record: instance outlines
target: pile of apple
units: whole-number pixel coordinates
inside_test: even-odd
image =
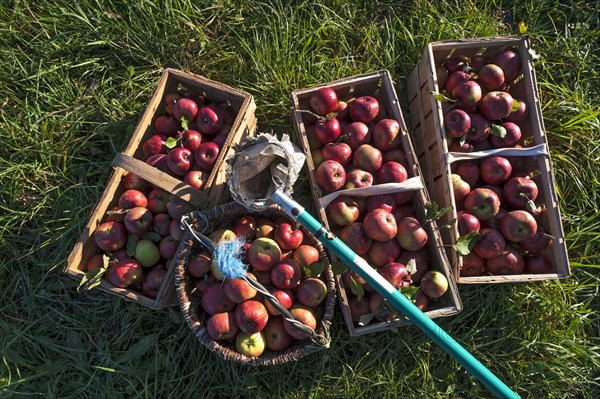
[[[189,204],[161,189],[150,184],[133,173],[126,173],[122,179],[121,184],[125,191],[118,197],[118,204],[108,211],[103,223],[98,226],[92,235],[100,252],[90,257],[86,264],[87,272],[98,270],[108,266],[105,275],[108,282],[116,287],[133,289],[150,298],[155,298],[163,283],[171,260],[175,255],[183,233],[180,223],[181,216],[191,210]],[[108,265],[105,265],[105,257],[108,257]]]
[[[191,186],[199,190],[203,189],[228,136],[236,116],[235,110],[229,103],[216,101],[211,102],[203,95],[197,94],[183,97],[176,93],[169,93],[164,96],[164,114],[157,117],[154,123],[155,134],[143,142],[142,147],[145,162],[158,169],[182,180]]]
[[[539,221],[544,212],[543,207],[535,202],[538,198],[539,190],[535,180],[523,165],[524,161],[523,157],[512,157],[492,156],[477,160],[461,161],[452,166],[455,173],[451,175],[454,197],[458,211],[457,221],[460,238],[471,241],[471,251],[462,258],[463,264],[459,274],[464,277],[480,276],[488,273],[496,275],[552,273],[553,269],[552,263],[540,253],[552,244],[553,237],[546,233]]]
[[[231,225],[214,231],[207,237],[217,244],[223,240],[233,241],[244,236],[245,250],[242,255],[244,263],[249,266],[248,276],[262,284],[295,319],[315,330],[324,312],[324,302],[328,293],[326,283],[318,276],[325,266],[316,247],[308,243],[302,230],[294,228],[286,219],[280,218],[275,219],[247,214],[235,218]],[[192,279],[194,288],[193,293],[201,296],[201,309],[207,317],[205,330],[212,339],[246,356],[258,357],[267,349],[274,351],[283,351],[299,340],[305,340],[308,336],[282,317],[281,312],[243,279],[225,279],[209,251],[202,249],[190,258],[186,272]]]
[[[456,152],[480,151],[495,148],[518,147],[523,136],[522,123],[528,116],[527,104],[519,99],[515,99],[510,93],[510,85],[521,73],[521,60],[519,55],[511,50],[503,50],[488,57],[476,56],[470,59],[466,57],[454,56],[445,60],[442,65],[436,67],[438,84],[443,94],[440,98],[443,106],[445,133],[452,143],[449,149]]]
[[[402,148],[400,126],[397,120],[386,117],[377,99],[367,95],[340,101],[335,90],[329,87],[323,87],[314,92],[309,102],[311,109],[304,119],[312,157],[315,164],[317,185],[326,193],[387,183],[402,183],[408,179],[406,154]],[[425,309],[430,299],[436,299],[445,293],[448,287],[446,276],[438,271],[429,270],[428,235],[413,211],[413,192],[399,192],[389,194],[364,197],[341,195],[332,201],[325,209],[332,231],[353,250],[368,261],[387,280],[397,289],[408,291],[406,287],[413,287],[412,298],[421,309]],[[353,271],[346,271],[343,276],[344,285],[348,290],[350,312],[355,323],[368,324],[367,320],[390,321],[398,316],[395,310],[389,308],[387,302]]]

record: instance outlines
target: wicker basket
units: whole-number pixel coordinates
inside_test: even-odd
[[[325,300],[325,308],[323,316],[317,326],[315,340],[307,339],[295,342],[285,350],[277,352],[266,349],[260,357],[249,357],[235,351],[232,344],[223,344],[212,339],[207,333],[206,324],[208,317],[202,310],[199,298],[191,294],[191,281],[186,273],[187,264],[192,254],[198,249],[202,248],[201,244],[189,233],[185,233],[174,260],[175,270],[175,286],[180,306],[186,322],[203,345],[224,359],[255,366],[260,365],[275,365],[297,360],[309,354],[328,347],[330,343],[330,330],[336,295],[334,278],[329,258],[322,244],[305,228],[290,217],[278,205],[271,205],[268,209],[261,211],[250,211],[234,201],[205,211],[192,213],[190,221],[194,229],[205,234],[216,229],[229,225],[238,217],[247,214],[275,219],[286,218],[293,227],[301,229],[307,242],[319,250],[321,259],[326,261],[326,268],[323,273],[328,290],[328,294]]]

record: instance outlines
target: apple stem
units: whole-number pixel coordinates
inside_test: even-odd
[[[309,110],[299,110],[296,112],[307,113],[315,117],[320,122],[324,123],[328,121],[328,119]]]
[[[351,134],[347,133],[346,134],[342,134],[336,139],[334,143],[336,144],[340,144],[343,140],[349,139],[351,136]]]

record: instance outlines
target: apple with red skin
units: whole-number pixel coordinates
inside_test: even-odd
[[[202,143],[199,147],[194,153],[195,164],[200,170],[207,171],[211,171],[213,168],[219,155],[220,151],[219,145],[211,141]]]
[[[314,246],[307,244],[302,244],[297,248],[295,249],[292,255],[292,259],[298,263],[301,268],[306,268],[315,262],[318,262],[320,258],[320,254],[318,250]]]
[[[303,242],[304,236],[302,230],[293,228],[290,223],[282,223],[277,226],[274,233],[274,239],[282,250],[291,251],[295,249]]]
[[[349,112],[350,118],[354,121],[362,122],[366,124],[370,123],[376,118],[380,111],[380,105],[377,99],[371,96],[360,96],[351,103]]]
[[[119,260],[109,268],[107,277],[109,282],[114,286],[120,288],[126,288],[141,279],[143,274],[141,265],[133,258],[126,258]]]
[[[197,293],[201,297],[208,289],[212,285],[219,281],[210,273],[206,273],[203,277],[199,278],[194,278],[193,281],[194,289],[197,290],[193,293]]]
[[[208,106],[206,106],[199,109],[195,119],[195,123],[199,131],[203,134],[210,135],[215,134],[221,130],[224,125],[224,121],[219,112],[213,108]]]
[[[342,132],[343,138],[343,142],[345,142],[354,150],[363,144],[370,144],[372,137],[372,133],[370,128],[364,123],[355,121],[348,124],[343,127]]]
[[[148,199],[141,191],[130,189],[132,190],[127,190],[120,195],[118,202],[118,206],[123,209],[130,209],[136,207],[148,207]]]
[[[471,143],[477,143],[481,142],[485,140],[489,137],[491,129],[491,124],[489,120],[484,117],[480,114],[475,113],[471,113],[469,116],[471,120],[469,131],[467,133],[466,139]]]
[[[206,323],[206,330],[208,335],[213,339],[219,341],[230,342],[234,340],[239,331],[239,328],[235,321],[234,312],[231,311],[227,312],[217,313],[209,317]]]
[[[187,172],[184,177],[183,182],[198,190],[203,190],[206,185],[209,176],[209,172],[204,171],[200,170],[194,170],[194,169]]]
[[[226,312],[234,310],[236,307],[236,303],[232,301],[226,296],[222,283],[219,281],[209,286],[202,296],[202,300],[201,301],[202,307],[207,314],[212,315],[218,313]]]
[[[173,106],[173,115],[176,120],[181,121],[181,119],[185,117],[188,122],[192,122],[196,117],[198,113],[198,104],[191,99],[187,98],[179,98]]]
[[[381,294],[375,292],[370,296],[369,301],[369,307],[372,314],[375,319],[384,322],[390,321],[398,318],[400,312],[392,306]]]
[[[515,147],[518,143],[522,136],[521,128],[516,124],[512,122],[504,122],[499,125],[504,128],[506,132],[505,137],[501,138],[502,137],[492,134],[489,138],[490,142],[494,148],[506,148]]]
[[[317,320],[314,314],[310,309],[300,305],[296,305],[290,309],[290,313],[294,319],[307,326],[316,331],[317,325]],[[296,327],[295,325],[284,319],[284,327],[288,334],[294,338],[298,340],[302,340],[307,338],[310,336]]]
[[[423,248],[417,251],[404,251],[396,258],[396,262],[406,265],[408,269],[409,261],[413,260],[415,265],[416,271],[411,276],[413,284],[418,284],[423,276],[430,268],[429,266],[430,262],[430,256],[429,252],[427,248]]]
[[[508,212],[506,209],[501,207],[496,215],[490,219],[481,222],[481,227],[489,227],[497,229],[499,229],[500,223],[502,219]]]
[[[156,168],[161,171],[171,175],[174,175],[168,167],[167,162],[167,154],[155,154],[146,159],[145,162],[149,165]]]
[[[400,148],[396,148],[388,151],[382,152],[382,158],[383,164],[390,162],[396,162],[400,164],[407,169],[408,163],[404,150]]]
[[[372,173],[376,172],[382,165],[382,155],[381,151],[369,144],[363,144],[354,150],[352,160],[354,166]]]
[[[271,270],[271,281],[274,286],[281,289],[292,289],[298,284],[302,275],[301,269],[298,263],[292,259],[285,259],[275,265]]]
[[[485,268],[485,259],[481,257],[476,253],[472,251],[468,255],[462,256],[462,266],[460,269],[460,277],[469,277],[482,276],[484,272]]]
[[[489,120],[492,121],[505,118],[512,112],[514,101],[512,97],[509,93],[502,91],[490,91],[479,101],[479,108],[482,115]]]
[[[395,119],[385,118],[376,123],[373,129],[372,136],[372,144],[378,149],[383,152],[393,150],[399,147],[401,143],[400,125]]]
[[[476,162],[470,161],[462,161],[457,164],[456,171],[455,173],[461,176],[462,180],[466,181],[470,187],[475,187],[479,179],[480,170],[479,166]]]
[[[253,241],[247,251],[249,265],[260,271],[270,271],[282,258],[282,252],[277,242],[272,239],[265,237],[259,237]]]
[[[422,311],[426,311],[425,310],[429,305],[429,298],[423,291],[419,290],[416,295],[414,301],[415,306]]]
[[[255,217],[251,215],[243,215],[236,218],[233,224],[232,229],[238,237],[245,236],[249,240],[253,240],[256,234],[257,222]]]
[[[351,161],[352,157],[352,150],[348,143],[340,142],[331,142],[326,144],[325,144],[321,150],[324,160],[333,160],[338,162],[343,165],[347,164]]]
[[[470,184],[463,180],[461,176],[457,174],[451,173],[451,179],[453,190],[453,195],[456,202],[464,200],[471,191],[471,187]]]
[[[493,149],[493,148],[489,140],[489,136],[488,139],[484,140],[480,142],[474,143],[472,144],[473,148],[473,151],[484,151],[488,150]]]
[[[417,251],[425,247],[428,241],[428,237],[427,233],[416,218],[412,217],[406,217],[398,222],[396,238],[402,248],[408,251]]]
[[[170,198],[170,194],[166,191],[162,189],[157,188],[150,191],[147,198],[147,208],[151,211],[155,213],[163,213],[167,212],[167,205]],[[143,205],[136,205],[139,206],[145,206]]]
[[[240,331],[236,336],[235,343],[235,347],[237,352],[248,357],[259,357],[264,351],[266,347],[266,341],[263,332],[251,333],[247,333]]]
[[[100,253],[101,254],[95,254],[90,257],[86,263],[86,267],[85,271],[90,271],[102,268],[104,265],[104,254]]]
[[[194,156],[192,152],[188,149],[184,147],[176,147],[169,151],[167,155],[167,166],[172,172],[178,176],[184,176],[192,167],[194,163]]]
[[[94,232],[94,240],[96,244],[101,250],[109,252],[115,251],[125,246],[127,242],[127,231],[125,227],[122,223],[114,221],[109,221],[98,226]]]
[[[480,187],[473,190],[467,195],[464,201],[464,206],[466,211],[474,216],[481,221],[489,220],[495,216],[499,212],[500,206],[500,199],[495,192],[487,188]]]
[[[454,89],[453,93],[453,97],[456,97],[460,99],[457,105],[460,109],[470,110],[475,107],[482,97],[482,89],[480,85],[476,81],[470,80],[462,83]]]
[[[515,210],[507,213],[500,222],[499,227],[500,232],[504,235],[504,237],[510,241],[516,242],[520,242],[533,237],[537,231],[537,221],[530,213],[524,210]]]
[[[519,54],[513,51],[509,50],[504,50],[491,57],[489,61],[494,64],[499,66],[504,72],[505,81],[508,82],[512,81],[521,71],[521,60]]]
[[[529,200],[534,201],[536,200],[539,192],[537,185],[534,180],[526,177],[511,177],[504,185],[502,189],[503,197],[507,204],[515,208],[521,209],[525,208]]]
[[[180,220],[182,216],[194,210],[193,206],[184,200],[176,196],[172,195],[169,200],[167,204],[167,212],[171,218],[176,220]]]
[[[536,233],[531,237],[524,240],[519,243],[520,247],[526,251],[531,254],[536,254],[544,250],[549,247],[552,243],[552,236],[548,235],[542,225],[538,224]]]
[[[469,65],[473,72],[478,73],[488,62],[487,57],[485,57],[481,55],[477,55],[477,56],[472,57],[469,63]]]
[[[495,257],[486,259],[486,268],[488,272],[494,275],[510,275],[521,274],[524,270],[525,266],[525,262],[523,257],[517,249],[511,246],[506,246],[505,250]]]
[[[345,226],[358,220],[360,214],[360,210],[357,203],[352,197],[344,196],[339,196],[327,205],[326,212],[328,219],[332,221],[339,226]]]
[[[390,194],[377,194],[379,195],[374,195],[367,197],[366,204],[366,208],[368,212],[369,212],[375,209],[380,208],[389,212],[392,213],[396,210],[396,202],[394,196]]]
[[[493,156],[484,159],[481,163],[480,168],[480,175],[483,182],[493,185],[500,185],[507,181],[510,177],[512,172],[512,166],[510,162],[507,158],[499,156]]]
[[[187,266],[187,270],[189,274],[193,277],[199,278],[204,276],[206,274],[211,271],[212,257],[207,251],[203,251],[199,253],[192,256],[189,261]]]
[[[124,223],[125,227],[129,233],[139,237],[151,230],[153,223],[153,216],[150,210],[146,208],[142,207],[134,207],[127,212],[125,216]]]
[[[261,218],[257,218],[256,238],[264,237],[267,238],[273,238],[276,225],[271,221],[267,219]]]
[[[182,229],[180,220],[174,219],[171,216],[171,221],[169,227],[169,234],[174,238],[177,240],[181,240],[183,237],[184,230]]]
[[[337,118],[332,118],[330,119],[320,120],[315,123],[314,133],[316,138],[322,145],[329,143],[335,142],[340,136],[342,131],[341,126]]]
[[[229,134],[231,130],[231,126],[230,125],[226,125],[222,127],[222,129],[210,138],[210,141],[216,144],[221,149],[222,149],[229,136]]]
[[[524,257],[525,265],[523,273],[534,274],[547,274],[554,273],[554,268],[552,264],[546,257],[538,255],[532,255]]]
[[[343,187],[345,189],[352,189],[356,188],[369,187],[373,185],[374,179],[373,174],[369,172],[359,168],[351,168],[346,174],[346,181]]]
[[[446,277],[443,273],[433,270],[429,270],[422,278],[420,284],[420,290],[426,295],[430,298],[435,299],[441,297],[448,289],[449,285],[448,281]]]
[[[165,113],[172,115],[173,113],[173,108],[175,104],[181,97],[179,94],[175,93],[169,93],[164,96]]]
[[[465,61],[461,58],[457,57],[450,57],[452,58],[448,58],[443,62],[442,67],[451,73],[457,71],[463,71],[467,65]]]
[[[518,101],[518,106],[517,110],[514,110],[509,116],[504,119],[504,121],[508,122],[512,122],[516,123],[524,121],[528,116],[529,114],[529,109],[525,101],[521,100],[514,99],[514,101]]]
[[[498,65],[492,64],[488,64],[483,66],[478,74],[478,82],[484,87],[486,91],[492,91],[497,90],[501,88],[505,81],[504,75],[504,71]]]
[[[180,242],[171,236],[170,235],[161,239],[159,243],[159,250],[161,257],[168,260],[174,258],[177,252],[178,247]]]
[[[342,164],[336,161],[330,160],[326,160],[316,169],[316,176],[317,182],[322,189],[329,192],[333,192],[342,188],[346,181],[346,172]]]
[[[239,278],[228,278],[224,280],[223,287],[226,296],[232,301],[238,304],[251,299],[255,297],[258,291],[252,287],[248,282],[243,279]],[[255,276],[252,273],[248,272],[247,275],[250,278],[256,280]]]
[[[359,323],[362,317],[367,315],[371,313],[369,305],[369,299],[363,296],[359,297],[353,296],[348,299],[348,305],[350,312],[352,321],[355,323]]]
[[[472,76],[468,73],[461,70],[457,70],[449,74],[445,87],[446,92],[451,96],[453,95],[453,90],[461,84],[467,81],[472,80]]]
[[[397,262],[393,262],[385,265],[381,268],[378,271],[381,276],[393,286],[397,289],[405,286],[409,286],[411,281],[411,276],[404,264]]]
[[[387,241],[378,241],[374,240],[371,245],[367,253],[367,257],[371,265],[376,268],[379,268],[393,262],[399,257],[402,252],[402,250],[396,239],[391,239]]]
[[[284,324],[284,319],[281,317],[271,317],[268,321],[262,333],[266,341],[266,345],[270,350],[277,351],[282,351],[290,347],[293,342],[293,338],[289,335],[285,329]]]
[[[468,133],[471,126],[471,119],[468,113],[461,109],[453,109],[445,115],[444,120],[444,128],[447,136],[454,138],[459,138],[466,135]]]
[[[349,118],[349,101],[339,100],[335,111],[336,113],[336,118],[341,122],[348,122]]]
[[[193,152],[198,148],[203,141],[203,137],[202,137],[201,133],[195,130],[186,130],[181,133],[181,143],[183,147],[188,149]]]
[[[415,217],[414,210],[412,206],[413,205],[401,205],[397,204],[396,210],[392,213],[396,219],[397,224],[402,219],[406,217]]]
[[[233,106],[228,102],[213,102],[208,105],[208,107],[214,110],[219,116],[219,118],[223,120],[224,125],[232,125],[235,120],[236,115]]]
[[[150,298],[156,298],[160,289],[162,286],[167,273],[163,265],[159,264],[152,268],[146,275],[142,283],[142,291],[144,295]]]
[[[479,220],[473,215],[467,212],[459,211],[457,215],[457,222],[458,232],[460,236],[465,235],[471,232],[479,232],[481,226]]]
[[[154,128],[157,134],[162,136],[171,137],[175,137],[182,128],[181,123],[172,116],[170,115],[161,115],[155,120],[154,124]]]
[[[148,182],[137,175],[131,172],[127,172],[123,175],[121,183],[126,191],[132,189],[137,190],[145,193],[150,186]]]
[[[162,153],[166,154],[168,152],[168,148],[166,147],[166,143],[167,137],[156,134],[152,136],[143,143],[142,148],[144,156],[144,159],[146,159],[152,155]]]
[[[354,222],[346,226],[339,232],[338,237],[355,252],[360,255],[367,253],[373,241],[371,237],[366,234],[363,224],[358,222]]]
[[[337,94],[333,88],[327,87],[322,87],[315,91],[312,95],[309,101],[310,106],[313,111],[319,115],[324,116],[336,111],[338,107],[339,100]]]
[[[310,307],[315,307],[322,303],[327,296],[328,292],[326,284],[322,280],[318,278],[310,277],[300,282],[297,287],[296,294],[297,299],[299,303],[305,306]]]
[[[377,184],[394,183],[400,183],[406,181],[408,178],[408,173],[405,167],[401,164],[393,161],[388,161],[390,162],[383,163],[376,173],[376,180]]]
[[[480,236],[473,248],[473,250],[476,254],[485,259],[490,259],[500,255],[505,248],[506,244],[505,238],[503,236],[498,230],[485,227],[480,229]]]
[[[474,151],[473,144],[472,144],[468,142],[461,143],[460,140],[456,140],[450,145],[449,150],[451,152],[465,153],[469,153]]]
[[[270,289],[269,291],[278,301],[280,305],[287,309],[291,308],[294,302],[294,294],[290,290],[284,289]],[[276,316],[282,314],[270,301],[266,300],[264,302],[265,307],[270,315]],[[269,277],[269,284],[270,282],[270,275]]]
[[[368,212],[365,216],[363,223],[363,227],[367,235],[374,240],[381,241],[387,241],[395,237],[398,231],[396,221],[392,213],[382,208],[375,208]]]

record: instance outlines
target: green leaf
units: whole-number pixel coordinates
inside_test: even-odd
[[[478,232],[471,232],[459,237],[456,243],[453,247],[460,255],[465,256],[469,254],[477,242],[479,238],[482,234]]]
[[[444,102],[455,102],[457,101],[450,98],[449,98],[443,94],[442,93],[432,92],[432,94],[437,101]]]
[[[373,317],[374,317],[372,313],[367,313],[369,314],[362,315],[359,319],[358,325],[361,326],[365,326],[369,324],[373,319]]]
[[[115,360],[119,363],[123,363],[138,359],[148,352],[156,342],[158,338],[158,333],[153,333],[144,337],[130,347],[129,349]]]
[[[142,237],[143,239],[147,239],[155,243],[159,243],[162,239],[162,238],[159,233],[153,232],[146,232]]]
[[[127,243],[126,245],[126,249],[128,256],[133,256],[135,253],[137,245],[138,238],[133,235],[128,235]]]
[[[78,292],[82,287],[86,290],[90,290],[95,287],[101,284],[104,275],[109,267],[110,260],[107,255],[103,255],[103,266],[99,268],[86,272],[77,288]]]
[[[338,260],[331,263],[332,269],[332,271],[334,275],[338,275],[348,271],[348,266],[343,262]]]
[[[511,114],[512,112],[516,112],[519,109],[520,103],[518,100],[514,99],[513,100],[513,106],[511,110]]]
[[[352,293],[359,298],[364,296],[364,290],[361,284],[355,279],[351,276],[350,280],[351,284],[350,288]]]
[[[173,149],[177,144],[177,139],[174,138],[174,137],[170,137],[166,139],[165,146],[169,149]]]
[[[189,128],[188,121],[186,117],[184,116],[182,116],[181,120],[180,120],[182,128],[185,130],[188,130]]]
[[[326,262],[322,261],[317,261],[319,262],[314,262],[304,268],[304,274],[308,277],[317,277],[319,276],[325,271],[326,267]]]
[[[413,302],[415,301],[419,288],[411,285],[411,286],[400,287],[400,292]]]
[[[518,31],[521,36],[527,32],[527,26],[524,21],[520,21],[518,24]]]
[[[501,138],[503,138],[505,137],[507,133],[505,128],[499,125],[495,124],[491,124],[491,133]]]
[[[426,218],[429,220],[436,220],[440,218],[445,215],[449,210],[450,212],[450,208],[439,208],[439,205],[435,202],[431,202],[433,203],[427,204],[425,206],[425,210]]]
[[[453,226],[457,222],[457,218],[453,218],[447,223],[443,225],[441,225],[437,226],[441,229],[444,228],[449,228]]]

